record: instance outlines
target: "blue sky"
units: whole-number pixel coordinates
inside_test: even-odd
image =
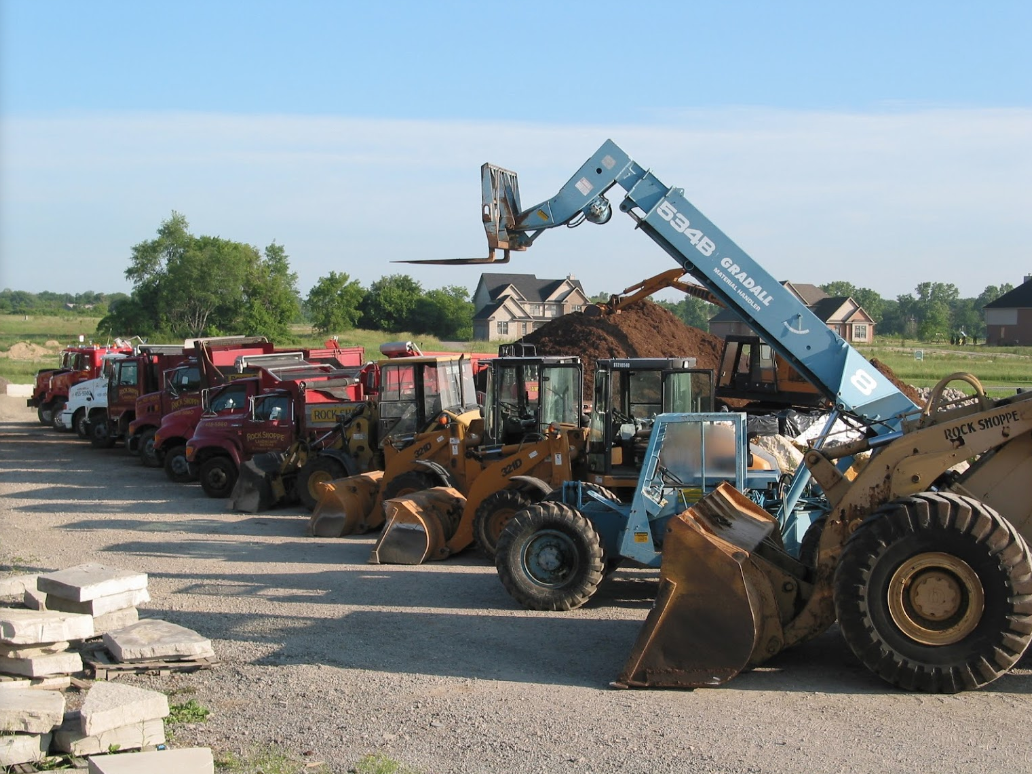
[[[873,2],[614,2],[533,4],[292,2],[59,2],[0,0],[0,289],[129,291],[123,274],[133,244],[150,238],[174,209],[185,214],[193,230],[263,246],[275,240],[286,247],[303,293],[328,271],[346,272],[366,285],[387,273],[407,272],[428,288],[452,284],[475,287],[481,268],[405,267],[390,260],[486,255],[479,215],[479,166],[487,160],[518,171],[525,206],[551,196],[608,136],[690,199],[773,275],[798,282],[848,281],[894,298],[924,280],[953,282],[966,296],[1032,272],[1032,2]],[[610,224],[548,233],[504,270],[581,278],[589,293],[616,291],[673,264],[619,212]]]

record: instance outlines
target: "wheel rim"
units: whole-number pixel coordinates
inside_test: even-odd
[[[905,561],[893,574],[888,587],[888,603],[890,615],[895,623],[905,635],[922,644],[937,646],[949,645],[961,641],[978,626],[984,607],[984,592],[978,576],[966,562],[950,554],[936,552],[919,554]]]
[[[312,472],[308,479],[307,485],[309,493],[314,500],[318,501],[323,493],[321,485],[335,479],[328,471],[321,470],[317,470]]]
[[[508,507],[504,507],[493,510],[485,522],[485,534],[484,536],[492,549],[496,548],[499,537],[518,510]]]
[[[537,585],[552,588],[560,586],[577,574],[580,560],[575,542],[565,533],[555,530],[541,530],[533,535],[526,545],[521,555],[521,563],[525,575]]]
[[[227,486],[229,478],[225,471],[219,467],[212,467],[207,474],[207,482],[213,489],[220,490]]]
[[[177,475],[185,475],[189,469],[189,464],[184,454],[175,454],[172,457],[169,465],[173,473]]]

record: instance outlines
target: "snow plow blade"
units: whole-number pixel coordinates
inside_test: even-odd
[[[229,508],[233,510],[250,513],[256,513],[270,509],[285,499],[287,495],[282,475],[283,453],[270,452],[256,455],[242,464],[239,469],[238,478],[230,495]]]
[[[664,542],[660,586],[657,599],[614,686],[629,687],[697,688],[720,685],[779,651],[783,642],[778,606],[765,566],[753,560],[752,553],[777,526],[774,519],[730,485],[722,484],[687,511],[670,520]]]
[[[420,564],[425,561],[445,558],[448,554],[444,547],[455,533],[462,516],[466,499],[460,492],[450,487],[435,487],[385,501],[384,508],[387,519],[386,526],[370,555],[369,562],[376,564]]]
[[[322,484],[322,494],[309,520],[308,534],[317,537],[340,537],[352,534],[360,534],[383,524],[382,509],[380,505],[380,488],[383,471],[372,471]]]

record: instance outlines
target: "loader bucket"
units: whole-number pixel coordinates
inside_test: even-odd
[[[446,554],[443,550],[448,540],[454,535],[462,516],[467,498],[452,487],[435,487],[385,501],[384,506],[387,517],[386,526],[370,555],[369,562],[376,564],[420,564],[428,560],[445,558]]]
[[[240,466],[237,480],[231,493],[229,505],[231,510],[252,513],[257,513],[271,508],[287,497],[281,473],[284,454],[271,452],[256,455]]]
[[[750,558],[750,552],[775,528],[768,515],[731,487],[723,485],[688,510],[671,520],[664,540],[660,587],[656,601],[616,682],[617,687],[693,688],[724,684],[754,662],[757,649],[770,642],[770,605],[776,607],[767,577]],[[775,615],[774,628],[780,636],[780,626]]]
[[[337,537],[364,532],[372,519],[372,514],[378,503],[381,480],[383,476],[383,471],[373,471],[340,479],[322,484],[322,494],[311,515],[308,530],[309,535],[319,537]]]

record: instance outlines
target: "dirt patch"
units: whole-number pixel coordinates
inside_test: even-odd
[[[55,340],[49,340],[45,342],[44,346],[50,349],[62,349],[63,345],[59,342]]]
[[[915,387],[903,383],[895,374],[891,368],[876,358],[869,360],[873,366],[906,396],[920,406],[925,402],[921,397],[918,391]]]
[[[0,394],[7,394],[7,387],[10,382],[5,377],[0,376]]]
[[[27,342],[19,342],[11,346],[7,353],[7,357],[16,360],[36,360],[51,356],[55,353],[43,346]]]
[[[663,307],[646,300],[630,306],[615,315],[603,317],[588,317],[581,313],[574,313],[555,319],[520,340],[536,345],[538,354],[548,356],[579,355],[584,366],[586,396],[592,396],[594,365],[597,359],[633,357],[696,357],[697,367],[717,370],[723,343],[721,338],[685,324]]]

